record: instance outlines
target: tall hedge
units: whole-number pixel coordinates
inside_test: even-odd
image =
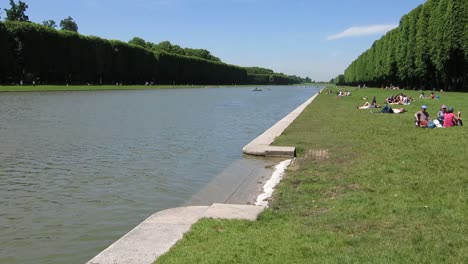
[[[158,52],[157,55],[160,63],[159,76],[161,76],[161,81],[167,83],[180,84],[184,84],[188,83],[193,84],[202,84],[206,83],[213,84],[241,84],[247,82],[247,74],[245,69],[239,67],[218,62],[209,61],[195,57],[189,57],[163,52]]]
[[[5,25],[0,22],[0,83],[8,82],[7,76],[12,75],[15,68],[16,68],[15,63],[14,56],[13,56],[16,51],[13,48],[13,40],[9,34]]]
[[[0,83],[17,83],[23,79],[25,83],[35,81],[48,84],[59,83],[81,84],[85,83],[102,84],[122,83],[129,84],[140,84],[151,81],[161,84],[239,84],[248,82],[248,77],[245,69],[224,63],[205,60],[200,58],[181,56],[164,52],[156,53],[141,47],[119,41],[107,40],[91,36],[85,36],[69,31],[58,31],[38,24],[8,21],[0,24]]]
[[[299,83],[304,80],[295,76],[289,76],[274,73],[270,70],[266,76],[257,76],[249,74],[251,70],[260,68],[245,68],[227,64],[214,60],[209,60],[198,57],[186,56],[148,48],[133,43],[129,44],[119,41],[102,39],[98,37],[81,35],[76,32],[57,30],[34,23],[8,21],[0,24],[0,83],[17,83],[23,80],[25,84],[34,82],[45,84],[112,84],[116,83],[133,84],[142,84],[146,82],[153,82],[159,84],[290,84]]]
[[[468,15],[468,1],[452,0],[429,0],[424,4],[419,6],[406,15],[402,17],[399,27],[389,32],[379,40],[374,43],[371,48],[358,57],[346,70],[344,81],[348,84],[364,84],[379,86],[387,86],[391,85],[412,88],[458,90],[468,91]]]

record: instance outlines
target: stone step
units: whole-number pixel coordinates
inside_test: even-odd
[[[210,206],[193,206],[174,208],[161,211],[152,215],[132,230],[88,262],[86,264],[151,264],[160,256],[167,252],[178,240],[182,239],[184,233],[190,230],[191,225],[195,223],[202,218],[231,219],[256,220],[259,214],[264,210],[264,206],[244,205],[220,204],[216,203]]]

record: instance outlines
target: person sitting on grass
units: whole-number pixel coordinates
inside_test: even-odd
[[[448,107],[446,114],[445,112],[444,118],[443,127],[451,127],[459,125],[462,126],[463,124],[460,118],[461,114],[460,110],[457,114],[457,116],[454,115],[454,109],[455,108],[451,107],[449,109]]]
[[[427,107],[426,105],[422,105],[421,110],[415,113],[416,125],[418,127],[427,127],[428,122],[430,121],[429,114],[427,111]]]
[[[373,106],[377,106],[376,99],[376,98],[374,95],[372,98],[371,105]]]
[[[392,104],[394,102],[394,98],[392,94],[391,96],[386,99],[386,103],[388,104]]]
[[[444,116],[446,112],[446,105],[442,105],[441,108],[437,114],[437,119],[442,126],[443,126],[444,120]]]
[[[463,126],[463,122],[461,118],[461,113],[459,110],[457,116],[458,121],[457,125],[459,126]]]
[[[396,95],[398,96],[394,96],[393,98],[393,102],[389,103],[390,104],[402,104],[402,100],[401,100],[400,96]]]

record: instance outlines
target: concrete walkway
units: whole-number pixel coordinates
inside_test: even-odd
[[[91,260],[86,264],[151,264],[160,256],[167,252],[176,242],[182,238],[184,233],[188,231],[193,224],[202,218],[241,219],[254,221],[264,209],[264,206],[242,205],[218,204],[214,204],[211,206],[194,206],[175,208],[162,211],[154,214]]]
[[[320,93],[317,93],[308,100],[293,111],[278,122],[273,126],[258,137],[252,141],[243,148],[243,153],[251,155],[259,156],[276,157],[286,157],[290,158],[295,157],[295,147],[283,146],[270,146],[278,136],[280,136],[284,131],[303,111],[318,95]]]

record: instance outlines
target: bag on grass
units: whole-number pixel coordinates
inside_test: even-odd
[[[430,119],[427,123],[427,127],[430,128],[435,128],[436,126],[436,124],[431,120]]]

